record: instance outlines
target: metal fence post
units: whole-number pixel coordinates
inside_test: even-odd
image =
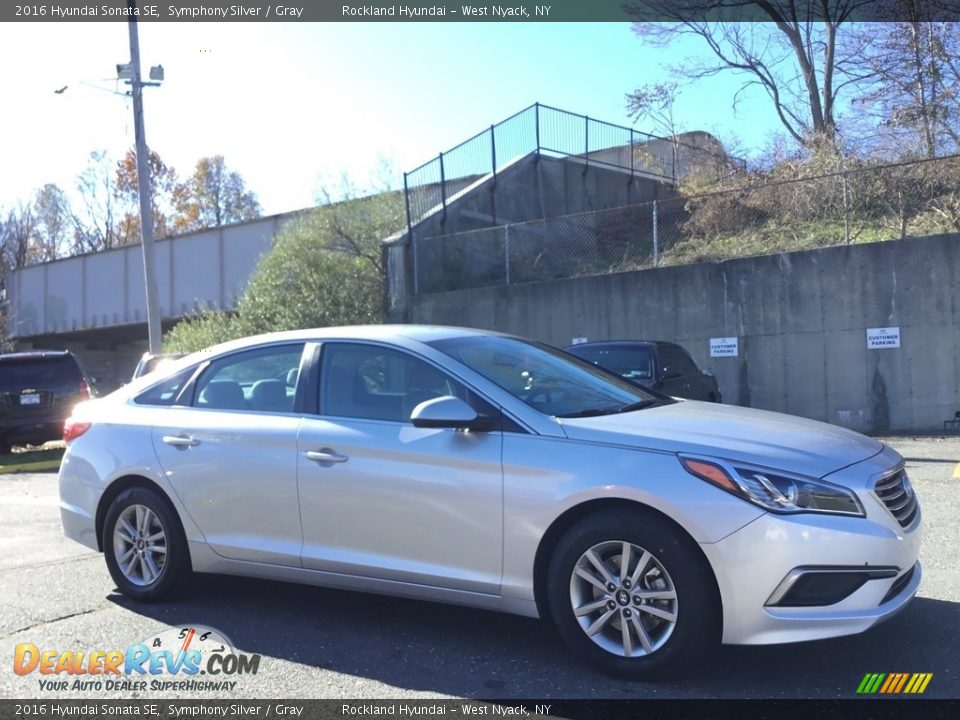
[[[442,222],[445,222],[447,218],[446,205],[445,171],[444,170],[443,152],[439,153],[440,175],[440,185],[442,205]]]
[[[536,150],[538,158],[539,159],[541,147],[540,136],[540,105],[537,101],[534,106],[535,110],[535,126],[536,146]]]
[[[496,192],[497,170],[497,164],[495,138],[495,126],[491,124],[490,128],[491,150],[492,174],[491,197],[491,215],[494,225],[497,225],[496,216]]]
[[[846,174],[841,175],[842,181],[842,190],[843,198],[844,216],[845,244],[850,244],[850,236],[849,219],[848,202],[847,181]]]
[[[630,142],[629,146],[630,164],[630,181],[632,184],[634,177],[634,130],[630,128]]]
[[[653,264],[655,268],[658,264],[658,201],[654,200],[652,207],[652,228],[653,250]]]
[[[408,181],[408,173],[404,172],[403,175],[404,191],[406,211],[408,226],[408,234],[412,239],[412,220],[410,204],[410,199]]]

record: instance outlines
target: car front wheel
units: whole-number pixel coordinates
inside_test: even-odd
[[[102,541],[108,569],[119,590],[124,594],[139,601],[149,602],[162,599],[173,593],[189,569],[189,558],[184,535],[178,519],[167,501],[155,491],[145,488],[131,488],[119,494],[110,505],[105,518]]]
[[[718,643],[720,626],[719,610],[713,581],[704,559],[698,556],[688,539],[679,537],[676,528],[653,513],[616,511],[591,515],[570,528],[555,549],[548,575],[548,600],[553,621],[563,639],[575,652],[605,671],[635,678],[659,677],[697,659]]]

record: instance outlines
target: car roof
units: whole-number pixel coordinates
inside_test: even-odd
[[[0,354],[0,362],[9,360],[16,361],[41,360],[70,357],[73,355],[68,351],[42,350],[37,351],[28,351]]]
[[[610,340],[606,341],[595,341],[571,345],[564,349],[569,350],[586,347],[596,348],[601,347],[629,347],[640,346],[647,347],[668,344],[676,344],[665,341],[655,340]]]
[[[275,342],[320,340],[385,339],[400,337],[422,342],[428,342],[456,337],[495,335],[504,335],[496,332],[476,329],[436,325],[385,324],[377,325],[344,326],[302,329],[270,333],[247,337],[220,344],[201,352],[219,353],[224,351]]]

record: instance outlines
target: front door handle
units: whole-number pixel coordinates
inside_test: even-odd
[[[323,464],[345,463],[349,456],[341,455],[328,448],[324,448],[319,451],[307,451],[303,454],[310,460]]]
[[[186,435],[166,435],[161,438],[163,442],[174,447],[181,448],[194,447],[200,444],[200,441]]]

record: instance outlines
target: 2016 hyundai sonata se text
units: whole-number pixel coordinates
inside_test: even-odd
[[[253,337],[188,356],[107,396],[78,406],[65,428],[68,446],[58,478],[65,535],[102,552],[117,588],[139,601],[168,597],[190,571],[245,575],[474,606],[549,619],[573,651],[607,670],[639,677],[665,673],[718,643],[759,644],[810,640],[861,632],[902,609],[918,590],[920,509],[898,453],[875,440],[830,425],[763,411],[676,400],[652,393],[553,348],[515,337],[447,327],[385,326],[297,331]]]

